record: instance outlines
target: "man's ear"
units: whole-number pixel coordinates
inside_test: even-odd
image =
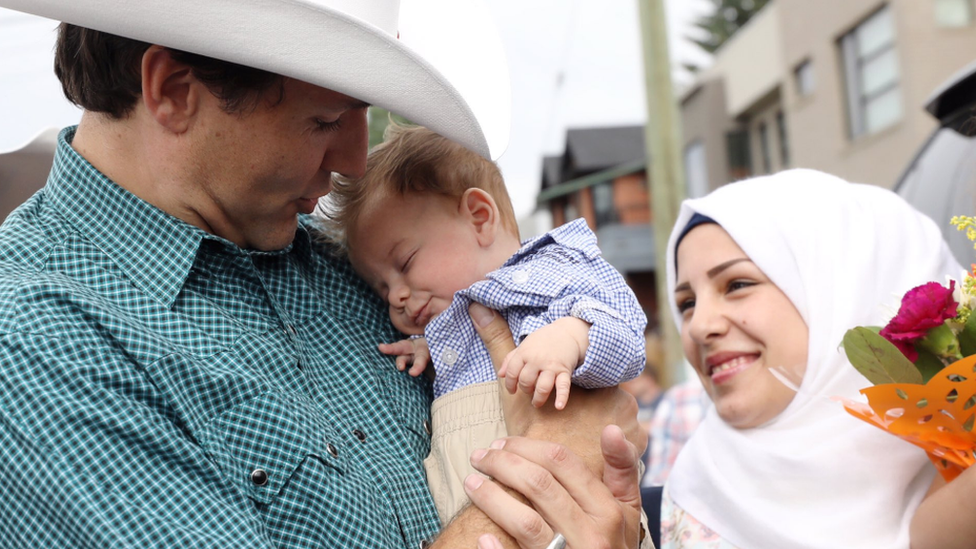
[[[470,222],[479,243],[483,248],[493,244],[500,229],[500,219],[498,207],[492,196],[482,189],[472,188],[465,191],[461,198],[459,209],[460,213]]]
[[[180,134],[186,131],[199,106],[200,95],[203,85],[193,75],[189,66],[178,62],[173,58],[170,51],[160,46],[154,45],[148,48],[142,59],[142,100],[152,118],[162,126],[174,133]]]

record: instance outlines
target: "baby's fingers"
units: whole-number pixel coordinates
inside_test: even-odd
[[[408,372],[410,376],[417,377],[423,373],[429,363],[429,353],[422,352],[418,351],[413,358],[413,363]]]
[[[561,372],[556,377],[555,382],[556,396],[554,404],[556,409],[560,410],[564,409],[567,403],[571,387],[571,375],[566,372]]]
[[[504,366],[505,374],[505,385],[506,389],[510,394],[514,394],[518,388],[520,375],[525,365],[524,361],[520,354],[515,350],[507,359]]]
[[[535,391],[539,377],[540,371],[538,367],[534,365],[529,365],[523,367],[518,377],[517,385],[519,390],[527,394],[532,395]]]
[[[405,354],[397,356],[396,361],[396,367],[399,371],[403,371],[406,369],[412,358],[412,355]]]
[[[414,347],[412,342],[409,338],[392,343],[381,343],[378,347],[381,352],[388,355],[411,355],[414,351]]]
[[[536,407],[541,407],[548,399],[554,386],[555,379],[555,375],[552,371],[544,370],[539,374],[535,385],[535,389],[532,400],[532,404]]]

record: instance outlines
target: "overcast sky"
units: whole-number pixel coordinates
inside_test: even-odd
[[[513,122],[510,145],[498,162],[508,183],[516,212],[521,216],[532,211],[541,182],[541,156],[562,153],[566,128],[642,124],[646,117],[642,52],[636,0],[492,0],[489,4],[495,16],[506,51],[512,77]],[[699,15],[707,12],[711,3],[705,0],[666,0],[669,31],[669,46],[673,63],[708,64],[709,55],[683,37],[691,32],[691,22]],[[688,73],[675,74],[677,79],[687,81]]]
[[[516,211],[521,217],[532,211],[540,185],[541,156],[561,153],[566,128],[603,126],[642,123],[646,117],[637,0],[491,0],[486,3],[495,18],[506,52],[512,80],[512,128],[510,145],[498,162],[509,185]],[[55,22],[0,9],[0,151],[17,148],[46,127],[76,124],[80,113],[65,101],[51,69]],[[672,62],[708,63],[708,56],[684,38],[693,19],[710,8],[708,0],[666,0]]]

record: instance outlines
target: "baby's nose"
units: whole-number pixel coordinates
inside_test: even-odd
[[[405,285],[402,285],[396,288],[391,293],[391,302],[401,307],[406,303],[410,296],[409,288]]]

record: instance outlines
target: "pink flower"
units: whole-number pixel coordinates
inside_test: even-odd
[[[951,281],[948,289],[934,281],[911,289],[903,298],[898,314],[880,331],[880,335],[898,347],[907,358],[913,362],[917,359],[918,355],[913,343],[927,335],[928,330],[942,325],[944,321],[956,317],[958,304],[952,297],[955,281]]]

